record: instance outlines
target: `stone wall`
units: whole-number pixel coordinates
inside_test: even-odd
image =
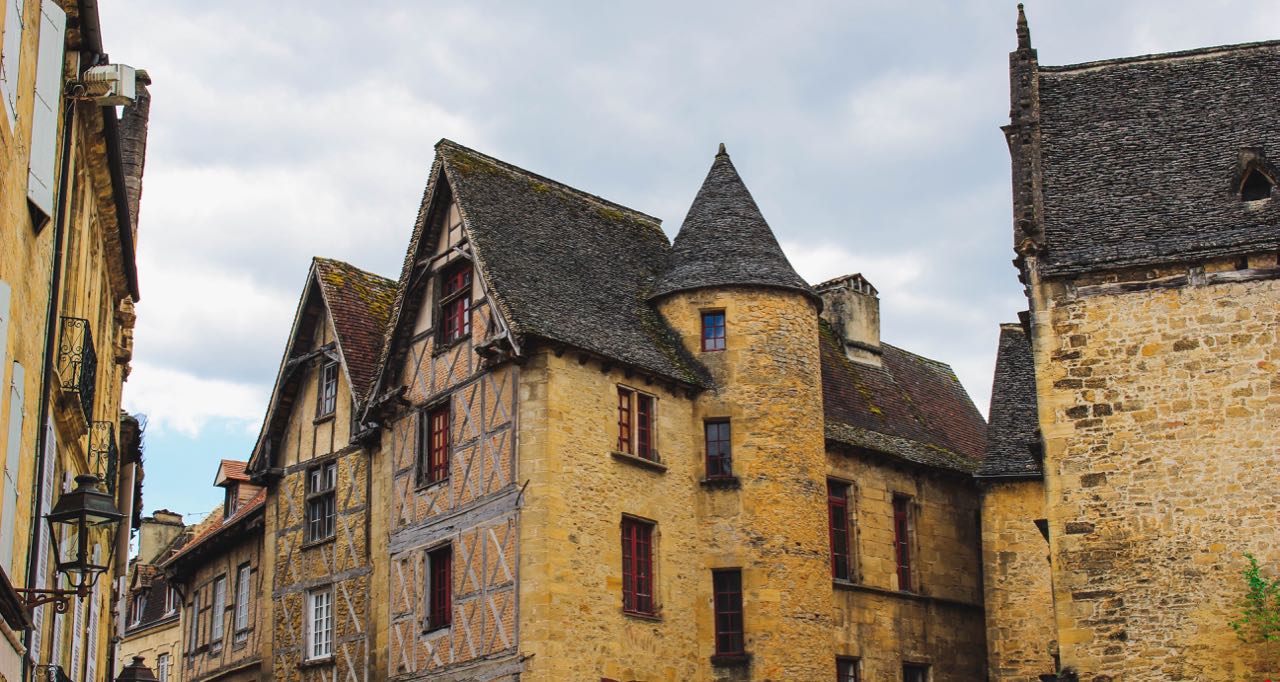
[[[970,477],[957,473],[940,473],[905,465],[885,455],[833,448],[827,454],[830,477],[849,484],[849,508],[853,570],[850,581],[835,581],[838,619],[835,627],[836,655],[859,659],[863,679],[896,679],[904,662],[930,665],[933,682],[964,681],[982,679],[984,638],[978,542],[978,495]],[[896,559],[893,502],[895,494],[910,497],[913,589],[909,594],[899,591]]]
[[[1063,284],[1035,282],[1035,357],[1042,429],[1046,444],[1046,485],[1062,663],[1079,671],[1082,680],[1253,680],[1276,674],[1276,652],[1241,643],[1228,625],[1244,592],[1244,552],[1256,554],[1265,567],[1277,566],[1275,481],[1280,480],[1279,382],[1280,282],[1274,279],[1274,254],[1209,263],[1180,273],[1186,281],[1163,279],[1179,273],[1162,271],[1119,273]]]
[[[1034,522],[1046,518],[1043,481],[1037,480],[1017,481],[991,481],[984,489],[982,501],[982,537],[989,677],[994,682],[1038,682],[1040,675],[1055,673],[1056,669],[1053,657],[1057,647],[1048,542]]]

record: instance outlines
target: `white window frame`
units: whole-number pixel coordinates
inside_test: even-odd
[[[135,626],[141,623],[146,605],[146,592],[139,591],[133,594],[131,601],[131,614],[130,623]]]
[[[252,568],[249,563],[243,563],[237,570],[237,587],[234,621],[234,629],[238,640],[242,639],[241,635],[249,629],[249,603],[251,596],[251,584]]]
[[[165,602],[165,616],[173,615],[177,611],[178,597],[176,588],[171,585],[166,585]]]
[[[157,678],[158,682],[170,682],[171,657],[169,653],[162,653],[157,656]]]
[[[333,593],[332,586],[309,591],[307,595],[306,660],[322,660],[332,657],[334,625],[333,620]]]
[[[220,644],[224,636],[226,601],[226,574],[216,577],[213,584],[213,603],[211,615],[210,644],[215,647]]]

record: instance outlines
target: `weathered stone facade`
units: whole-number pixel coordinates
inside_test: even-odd
[[[1002,329],[988,452],[982,471],[986,602],[991,676],[998,680],[1076,679],[1100,682],[1127,680],[1261,680],[1278,674],[1276,645],[1243,642],[1228,624],[1241,612],[1247,552],[1269,568],[1278,562],[1272,485],[1280,472],[1275,421],[1280,414],[1276,377],[1280,269],[1275,252],[1277,213],[1264,141],[1274,139],[1268,111],[1279,43],[1256,43],[1059,67],[1040,67],[1021,15],[1018,48],[1011,57],[1012,120],[1007,129],[1013,161],[1016,264],[1030,304],[1021,324]],[[1134,158],[1161,172],[1162,196],[1134,191]],[[1219,117],[1202,104],[1212,96],[1233,100],[1232,118]],[[1160,118],[1130,114],[1162,107]]]

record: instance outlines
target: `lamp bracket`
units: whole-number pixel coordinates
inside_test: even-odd
[[[89,592],[87,587],[82,586],[74,589],[49,589],[27,588],[14,588],[14,591],[23,597],[25,606],[29,609],[33,609],[44,604],[52,603],[56,612],[62,614],[68,612],[72,598],[85,598]]]

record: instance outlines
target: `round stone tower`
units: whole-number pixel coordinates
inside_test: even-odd
[[[820,680],[834,677],[832,598],[826,507],[826,471],[818,324],[821,302],[788,261],[722,145],[673,245],[667,268],[656,280],[651,300],[709,374],[711,387],[696,398],[692,429],[704,436],[708,452],[689,453],[705,459],[696,510],[704,536],[704,611],[698,618],[703,654],[730,679],[775,680]],[[717,647],[715,609],[717,587],[733,587],[732,569],[741,569],[743,656],[719,655],[734,644],[731,637]],[[727,464],[722,456],[725,435],[729,442]]]

